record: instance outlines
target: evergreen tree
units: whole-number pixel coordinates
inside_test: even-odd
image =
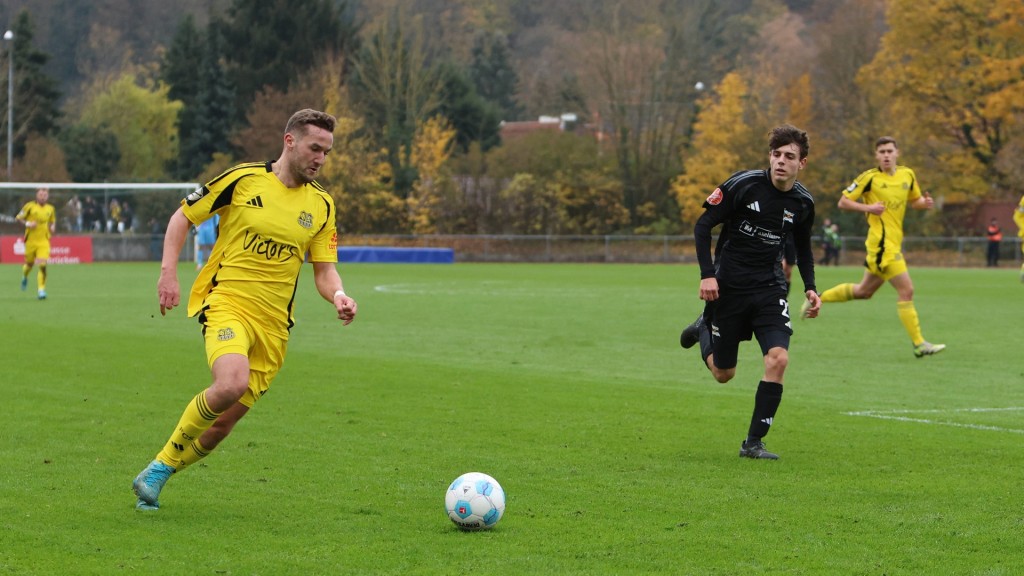
[[[60,94],[53,79],[42,71],[50,57],[33,46],[34,26],[27,10],[21,10],[12,28],[14,39],[8,42],[7,57],[10,59],[13,41],[14,76],[13,154],[17,159],[24,155],[26,142],[30,135],[36,134],[46,136],[57,132],[59,119],[61,114],[58,104]],[[1,83],[3,111],[7,110],[9,89],[8,74],[3,74]],[[0,134],[0,141],[6,150],[7,144],[7,115],[3,113],[3,130]]]
[[[493,103],[498,107],[502,120],[510,121],[519,119],[523,111],[515,99],[518,89],[518,76],[510,61],[509,47],[506,37],[500,34],[479,33],[474,40],[470,70],[470,75],[478,93],[485,99]]]
[[[458,150],[463,153],[467,153],[472,142],[479,142],[482,150],[486,151],[500,144],[500,114],[496,105],[483,99],[477,92],[465,71],[458,68],[454,63],[444,63],[439,69],[442,84],[440,111],[452,124],[456,131],[455,143]]]
[[[116,170],[121,158],[118,140],[115,134],[106,126],[92,127],[81,123],[61,131],[60,144],[64,152],[67,171],[73,182],[101,182],[108,179]]]
[[[235,95],[223,63],[223,41],[219,32],[221,28],[215,23],[207,28],[195,81],[196,85],[179,116],[179,152],[174,173],[177,178],[188,180],[195,179],[210,161],[215,153],[225,153],[231,150],[229,135],[233,127],[234,113],[233,107]]]
[[[361,24],[356,20],[354,7],[349,0],[234,0],[228,11],[229,20],[223,26],[229,77],[236,88],[236,114],[239,120],[244,120],[246,111],[259,91],[267,86],[286,93],[290,85],[317,64],[318,56],[325,53],[352,55],[358,46],[358,35]]]

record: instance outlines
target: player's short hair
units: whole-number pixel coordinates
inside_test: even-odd
[[[327,113],[306,108],[295,112],[289,119],[285,128],[285,133],[291,133],[295,134],[297,130],[301,130],[302,135],[306,134],[307,126],[313,125],[332,133],[335,127],[337,122],[335,117]]]
[[[776,127],[771,130],[769,134],[769,150],[775,150],[783,146],[790,144],[796,144],[800,151],[800,159],[807,157],[809,153],[809,139],[806,132],[790,124],[785,124]]]
[[[890,136],[882,136],[877,139],[875,143],[875,151],[881,146],[885,144],[889,144],[891,143],[894,147],[898,149],[898,145],[896,139]]]

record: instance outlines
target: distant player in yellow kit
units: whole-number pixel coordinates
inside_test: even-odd
[[[235,166],[185,198],[168,223],[160,275],[157,286],[161,313],[180,304],[180,292],[176,274],[179,258],[189,227],[220,214],[220,232],[209,259],[195,281],[188,300],[188,315],[199,316],[213,382],[190,400],[165,445],[132,482],[139,510],[159,509],[158,496],[169,477],[208,455],[267,391],[283,363],[293,319],[294,298],[300,271],[307,254],[313,267],[315,288],[344,325],[354,321],[357,303],[345,293],[337,268],[336,212],[332,197],[314,180],[333,146],[334,116],[308,109],[294,113],[285,128],[282,154],[277,161],[248,163]]]
[[[874,147],[877,166],[862,173],[844,190],[838,204],[840,209],[865,213],[870,229],[865,243],[867,252],[863,277],[859,284],[846,283],[838,285],[821,293],[821,303],[844,302],[856,299],[869,299],[886,281],[897,290],[897,311],[899,318],[912,342],[914,355],[919,358],[938,353],[945,349],[945,344],[932,344],[924,339],[913,299],[913,284],[902,253],[903,223],[907,207],[918,209],[931,209],[935,203],[927,193],[923,193],[912,169],[897,164],[899,152],[895,139],[887,136],[878,139]]]
[[[34,265],[38,263],[39,268],[37,276],[38,299],[42,300],[46,298],[47,263],[50,257],[50,239],[55,230],[55,209],[53,205],[48,203],[49,192],[48,188],[39,188],[36,193],[36,198],[24,205],[15,218],[25,225],[25,262],[22,269],[23,273],[20,286],[22,291],[27,289],[28,277]]]
[[[1022,252],[1024,252],[1024,196],[1022,196],[1020,202],[1013,215],[1013,219],[1018,227],[1018,235],[1022,240]],[[1020,279],[1024,283],[1024,264],[1022,264]]]

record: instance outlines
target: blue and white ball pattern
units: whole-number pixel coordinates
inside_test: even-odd
[[[449,518],[460,529],[470,531],[490,529],[501,519],[505,508],[505,493],[499,483],[491,476],[478,472],[471,472],[462,475],[455,479],[448,488],[445,498],[445,507]]]

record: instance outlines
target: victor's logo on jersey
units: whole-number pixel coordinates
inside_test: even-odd
[[[310,229],[313,223],[313,215],[307,212],[303,211],[299,214],[298,222],[303,228]]]
[[[720,204],[723,198],[723,194],[720,188],[716,188],[711,195],[707,196],[706,203],[710,205],[716,205]]]
[[[246,206],[247,205],[260,208],[264,207],[260,196],[258,195],[246,202]]]
[[[233,339],[235,336],[235,334],[231,328],[218,329],[217,338],[220,341],[225,341]]]
[[[277,242],[270,238],[266,238],[257,233],[253,233],[246,231],[243,243],[243,249],[251,252],[256,255],[264,256],[267,260],[275,260],[281,262],[289,260],[295,254],[295,247],[287,245]]]
[[[191,193],[186,197],[186,204],[190,206],[197,202],[205,196],[208,190],[204,187],[200,187]]]
[[[794,213],[788,210],[784,209],[783,214],[783,223],[789,222],[787,223],[794,224]]]
[[[759,202],[757,201],[756,201],[746,206],[748,208],[756,212],[760,212]]]

